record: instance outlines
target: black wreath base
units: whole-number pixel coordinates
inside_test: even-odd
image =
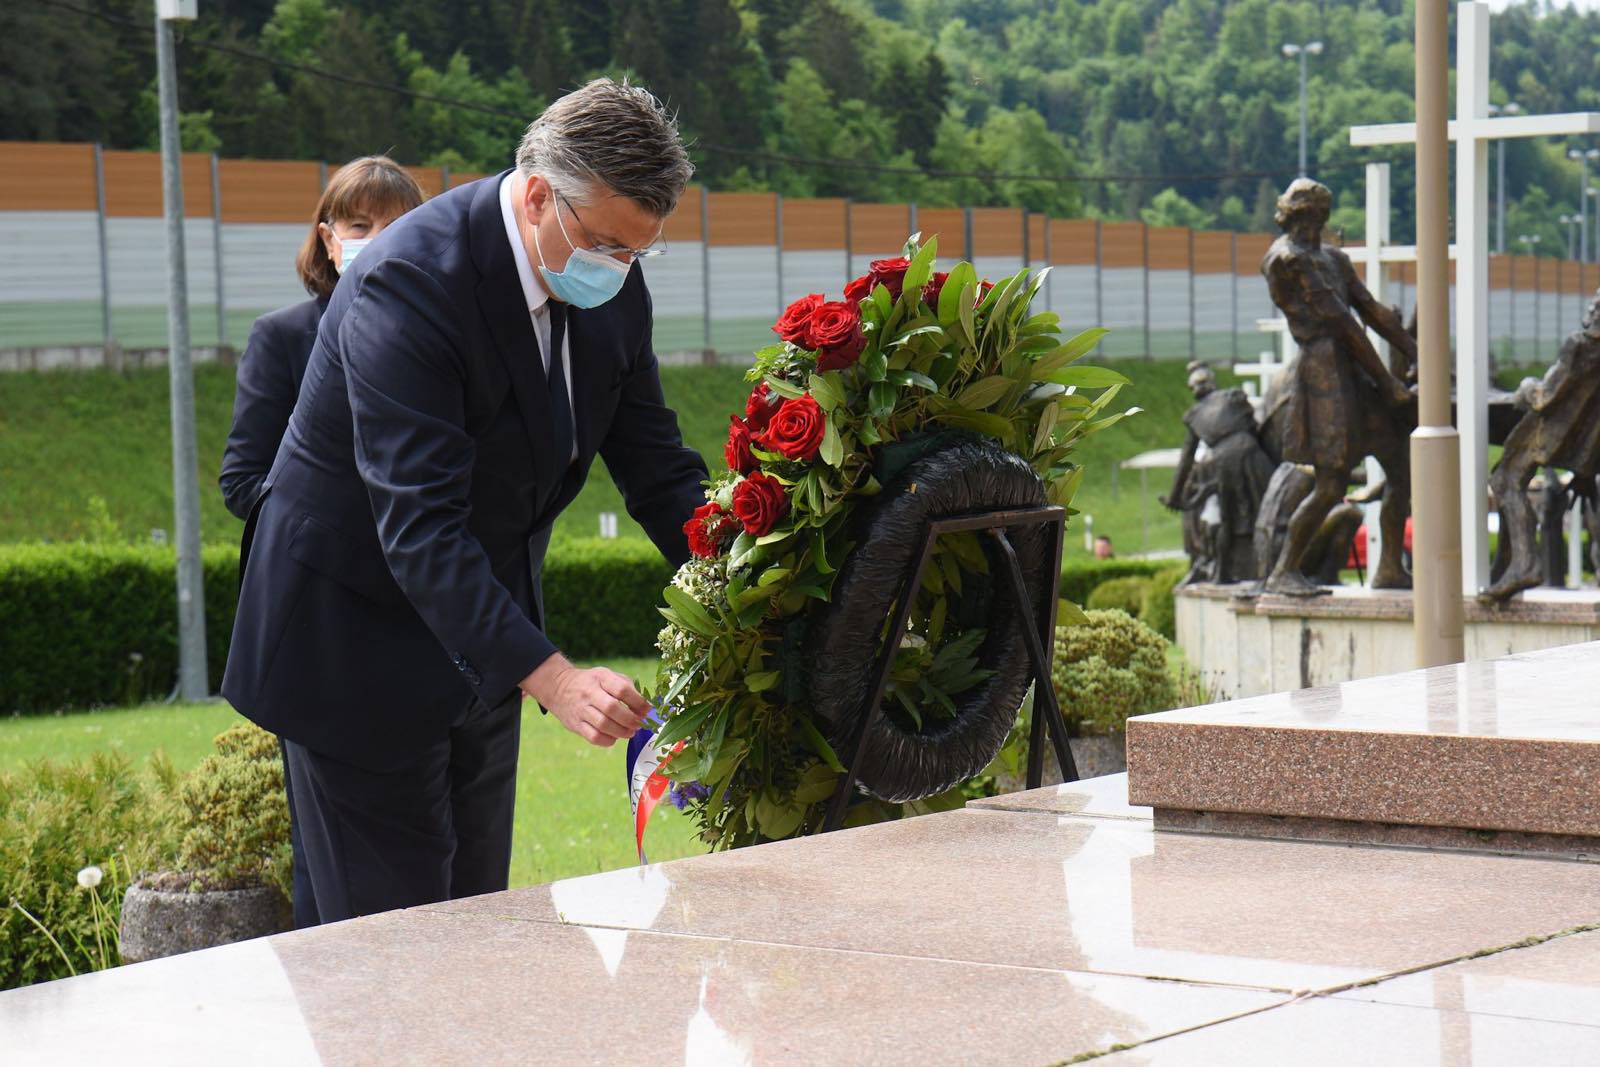
[[[808,626],[809,696],[814,715],[843,761],[854,755],[848,747],[868,713],[883,647],[882,630],[914,568],[932,520],[1043,506],[1047,499],[1043,482],[1025,460],[988,438],[957,438],[905,466],[856,517],[855,548],[843,563],[830,603],[818,610]],[[1009,566],[987,536],[981,537],[992,573],[983,617],[964,621],[987,628],[986,638],[978,652],[980,665],[993,672],[989,678],[955,697],[956,716],[912,733],[886,715],[872,716],[857,771],[860,789],[885,802],[902,803],[940,794],[982,771],[1000,751],[1026,693],[1032,672],[1023,627],[1035,624],[1052,591],[1053,540],[1048,524],[1029,524],[1007,529],[1034,604],[1020,606],[1001,568]]]

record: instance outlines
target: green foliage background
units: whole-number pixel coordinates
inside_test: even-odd
[[[712,187],[968,206],[1017,205],[1066,216],[1090,213],[1176,225],[1268,230],[1273,196],[1294,172],[1299,64],[1280,55],[1281,43],[1322,40],[1327,50],[1309,62],[1311,169],[1339,194],[1334,227],[1361,229],[1363,155],[1348,147],[1348,125],[1407,120],[1412,116],[1413,9],[1401,0],[772,0],[474,0],[208,0],[179,49],[184,136],[190,147],[242,157],[342,159],[383,150],[405,161],[493,171],[506,165],[521,126],[553,97],[599,73],[631,73],[679,109],[704,179]],[[154,65],[147,0],[105,0],[93,6],[113,23],[43,2],[0,6],[0,139],[101,141],[111,148],[155,146]],[[1519,3],[1494,17],[1493,100],[1515,100],[1531,113],[1600,109],[1600,13]],[[1567,236],[1556,218],[1578,207],[1578,172],[1559,141],[1509,141],[1510,232],[1542,234],[1541,254],[1562,254]],[[925,176],[928,168],[988,175],[1236,175],[1169,182],[1067,183]],[[1394,163],[1395,240],[1411,239],[1412,167],[1404,149],[1387,153]],[[513,114],[511,118],[333,81],[310,71],[325,71]],[[772,160],[771,154],[869,162],[899,169],[892,172]],[[201,42],[266,54],[279,66],[200,46]]]

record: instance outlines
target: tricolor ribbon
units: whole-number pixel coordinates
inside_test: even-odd
[[[670,782],[664,773],[665,765],[682,746],[682,741],[664,756],[655,742],[657,731],[661,725],[660,714],[653,709],[646,721],[650,726],[639,729],[629,741],[626,752],[626,775],[633,814],[637,853],[641,866],[647,862],[643,842],[647,826],[651,816],[670,787]]]

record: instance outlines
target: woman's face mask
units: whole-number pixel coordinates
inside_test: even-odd
[[[324,241],[330,260],[340,275],[346,272],[357,257],[387,225],[392,220],[386,219],[370,221],[365,219],[357,219],[321,223],[325,230]]]

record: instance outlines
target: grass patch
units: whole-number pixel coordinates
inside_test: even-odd
[[[157,368],[127,372],[87,371],[6,374],[0,390],[0,541],[69,540],[89,536],[94,527],[90,498],[103,498],[112,523],[126,539],[145,540],[153,529],[171,530],[172,521],[167,371]],[[1146,412],[1088,440],[1079,456],[1090,468],[1078,498],[1078,509],[1094,516],[1095,531],[1110,535],[1123,556],[1140,551],[1141,519],[1137,474],[1129,471],[1112,492],[1112,465],[1146,449],[1178,446],[1184,438],[1180,416],[1189,403],[1183,361],[1110,361],[1134,381],[1121,398]],[[678,411],[685,439],[713,465],[720,464],[730,412],[741,411],[747,387],[740,366],[674,366],[661,369],[667,401]],[[224,509],[215,481],[232,411],[234,380],[232,368],[207,363],[194,368],[203,536],[207,542],[236,542],[243,525]],[[584,490],[557,522],[559,535],[594,536],[601,511],[618,512],[621,536],[643,537],[642,531],[624,512],[620,495],[602,464],[597,464]],[[1149,477],[1149,547],[1170,549],[1181,544],[1180,522],[1153,501],[1166,487],[1169,473],[1154,470]],[[1066,546],[1069,557],[1084,554],[1082,526],[1075,522]]]
[[[529,704],[524,709],[518,776],[511,885],[525,886],[634,864],[633,829],[625,788],[623,747],[600,749],[586,744]],[[0,719],[0,774],[37,759],[81,760],[98,751],[118,751],[139,765],[160,749],[184,771],[212,752],[211,739],[239,719],[225,702],[184,705],[147,705],[125,709]],[[662,860],[703,853],[689,819],[664,804],[653,819],[646,841],[651,860]],[[606,665],[635,678],[654,675],[654,660],[614,660]]]

